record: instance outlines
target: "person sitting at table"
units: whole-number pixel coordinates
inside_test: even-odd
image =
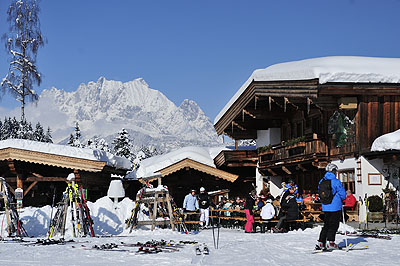
[[[281,209],[282,209],[284,213],[283,214],[280,218],[278,223],[276,227],[272,228],[273,231],[277,233],[284,232],[284,222],[288,220],[294,220],[298,219],[299,211],[299,210],[294,192],[295,192],[295,187],[290,187],[285,193],[282,198],[281,203]]]
[[[265,205],[263,206],[261,210],[261,214],[260,215],[262,220],[271,220],[274,218],[275,214],[276,213],[275,208],[272,204],[272,200],[271,199],[267,199]],[[271,223],[267,223],[267,229],[268,231],[271,230]]]
[[[257,201],[256,203],[257,209],[260,209],[258,210],[262,209],[262,208],[265,204],[265,197],[264,195],[260,195],[260,196]]]
[[[296,200],[298,204],[300,210],[303,210],[304,208],[304,201],[302,197],[298,191],[296,194]]]
[[[237,210],[241,210],[244,209],[244,204],[243,200],[239,197],[236,197],[235,202],[234,202],[232,207]]]
[[[298,191],[298,186],[294,183],[293,179],[292,181],[290,178],[287,184],[285,184],[284,188],[284,192],[286,192],[290,187],[294,187],[295,189],[295,193],[294,191],[295,195]]]
[[[352,194],[351,190],[347,190],[346,193],[346,197],[344,201],[343,200],[344,204],[343,209],[345,220],[347,221],[349,217],[346,213],[346,212],[350,210],[354,210],[354,209],[356,205],[357,201],[353,194]]]

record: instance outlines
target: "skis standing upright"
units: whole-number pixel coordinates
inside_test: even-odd
[[[3,197],[6,215],[8,226],[8,232],[9,236],[25,237],[29,236],[28,235],[22,224],[22,221],[20,221],[19,215],[17,210],[12,202],[12,200],[8,192],[7,184],[4,178],[0,176],[0,196]]]
[[[138,217],[138,213],[140,210],[140,201],[144,192],[146,188],[145,184],[141,189],[139,193],[139,195],[136,199],[135,207],[132,211],[130,218],[126,221],[126,228],[130,228],[130,233],[132,232],[133,228],[137,225]]]
[[[90,232],[92,237],[96,236],[95,235],[93,228],[93,220],[92,220],[90,215],[90,211],[87,205],[87,202],[85,196],[83,192],[83,187],[81,186],[80,185],[81,203],[82,201],[81,205],[83,209],[83,218],[84,226],[87,227],[89,227]],[[87,232],[87,228],[86,229]]]

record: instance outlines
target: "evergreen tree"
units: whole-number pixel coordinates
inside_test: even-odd
[[[44,140],[44,142],[49,143],[53,143],[52,139],[51,130],[49,126],[48,128],[45,135]]]
[[[33,140],[43,142],[45,142],[45,137],[43,128],[40,123],[41,122],[38,122],[35,127],[35,129],[33,135]]]
[[[41,32],[40,26],[39,13],[40,9],[36,0],[13,0],[7,11],[8,16],[7,19],[9,26],[9,30],[8,34],[4,34],[2,39],[5,40],[6,47],[11,57],[8,74],[2,80],[1,85],[3,92],[8,91],[16,97],[21,103],[21,121],[25,120],[24,108],[27,100],[38,101],[38,96],[34,90],[34,85],[40,86],[41,80],[41,75],[38,70],[36,64],[37,53],[39,48],[44,45],[44,39]]]
[[[79,124],[80,123],[76,122],[75,129],[75,135],[73,143],[73,146],[83,148],[84,146],[81,142],[81,134]]]
[[[129,135],[126,129],[122,128],[121,131],[118,132],[118,136],[114,139],[113,144],[114,145],[113,150],[115,155],[124,157],[130,159],[131,157],[130,144]]]
[[[74,146],[74,137],[72,133],[71,133],[68,141],[67,144],[71,146]]]

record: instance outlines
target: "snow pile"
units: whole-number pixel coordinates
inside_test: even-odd
[[[136,173],[136,177],[139,178],[150,176],[167,167],[185,159],[190,159],[207,165],[215,168],[214,159],[222,150],[227,149],[226,147],[201,147],[189,146],[164,154],[148,158],[142,161],[140,167]]]
[[[400,83],[400,58],[380,58],[368,57],[346,56],[333,56],[329,57],[323,57],[283,63],[273,65],[263,69],[256,69],[249,78],[241,87],[216,117],[213,124],[215,124],[220,120],[223,115],[249,86],[252,81],[272,81],[303,80],[318,79],[320,84],[324,84],[330,82],[343,82],[366,83]]]
[[[383,135],[375,139],[371,147],[371,151],[377,151],[396,150],[400,150],[400,128],[399,130],[389,133]]]
[[[21,139],[9,139],[0,141],[0,149],[13,148],[44,153],[64,156],[84,159],[96,161],[101,161],[105,162],[109,166],[115,167],[118,169],[131,169],[131,164],[129,160],[125,158],[117,156],[105,151],[99,150],[95,150],[87,148],[79,148],[65,145],[61,145],[34,141]]]
[[[114,235],[119,235],[124,233],[125,227],[125,220],[130,217],[132,210],[136,204],[128,198],[125,198],[116,204],[107,196],[99,199],[95,202],[87,202],[94,223],[93,228],[97,236]],[[40,208],[32,207],[26,207],[19,211],[23,225],[29,236],[38,237],[45,237],[49,228],[49,225],[51,213],[51,206],[48,205]],[[66,231],[65,233],[66,237],[72,237],[71,209],[68,208],[66,224]],[[4,220],[2,234],[3,237],[7,236],[7,225],[5,215],[0,215],[0,221]],[[149,218],[143,216],[145,214],[139,214],[139,220],[145,220]],[[56,208],[53,208],[53,217],[56,212]]]

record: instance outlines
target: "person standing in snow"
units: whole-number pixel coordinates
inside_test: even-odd
[[[256,190],[252,190],[246,198],[245,207],[244,206],[247,221],[245,227],[245,233],[251,233],[253,230],[254,217],[253,216],[253,209],[255,205],[255,201],[257,197],[256,192]]]
[[[185,212],[196,212],[199,208],[199,204],[196,195],[196,190],[192,189],[190,193],[184,197],[183,208]],[[188,216],[187,218],[188,220],[192,220],[196,219],[196,216],[194,215],[186,215]]]
[[[338,167],[334,164],[330,163],[325,168],[326,172],[325,176],[320,180],[319,184],[319,188],[322,206],[322,210],[325,214],[324,221],[324,225],[320,233],[318,242],[316,246],[316,250],[326,249],[331,250],[339,248],[335,242],[335,238],[336,232],[339,227],[339,224],[342,217],[342,201],[346,198],[346,193],[340,181],[336,178],[336,174]],[[328,183],[326,180],[330,181],[330,187]],[[331,192],[326,190],[330,188]],[[331,196],[328,195],[331,193]],[[323,196],[326,194],[327,196]]]
[[[204,187],[201,187],[200,189],[200,193],[198,197],[199,202],[200,214],[200,221],[204,222],[202,224],[203,227],[208,228],[209,222],[209,208],[212,203],[209,196]]]

